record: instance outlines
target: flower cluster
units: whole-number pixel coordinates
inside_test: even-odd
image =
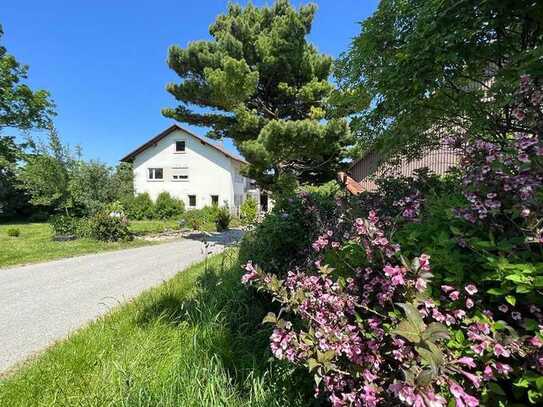
[[[402,215],[405,219],[409,220],[416,219],[420,215],[420,211],[423,201],[420,191],[416,191],[404,197],[395,202],[394,201],[394,206],[400,209]]]
[[[512,109],[516,121],[515,128],[526,128],[526,130],[512,132],[511,139],[506,139],[501,142],[488,142],[480,139],[464,142],[464,138],[452,141],[455,146],[461,148],[463,152],[462,159],[464,194],[469,203],[468,207],[456,210],[459,216],[472,223],[485,222],[501,230],[506,222],[501,221],[505,217],[512,220],[508,224],[518,224],[521,230],[528,230],[528,239],[543,242],[539,222],[534,216],[541,212],[541,204],[536,196],[543,184],[543,168],[541,164],[543,153],[543,142],[540,138],[537,124],[530,126],[533,116],[541,113],[542,89],[536,88],[530,77],[524,76],[521,80],[521,84],[516,104]],[[518,222],[513,219],[519,218]]]
[[[480,403],[475,395],[489,382],[495,382],[512,373],[511,361],[525,360],[525,368],[539,369],[539,364],[529,364],[529,360],[534,361],[543,341],[538,334],[526,342],[518,338],[512,326],[496,321],[488,310],[481,312],[477,306],[479,289],[473,283],[460,289],[447,285],[441,286],[442,297],[438,302],[424,296],[431,277],[430,258],[424,254],[410,262],[400,255],[400,247],[384,237],[377,215],[373,211],[367,219],[357,218],[353,224],[353,233],[347,237],[364,253],[365,262],[351,265],[356,272],[346,279],[333,279],[336,270],[328,266],[315,265],[308,269],[291,271],[283,281],[248,264],[242,281],[269,292],[283,305],[281,312],[303,322],[302,328],[294,329],[291,322],[277,316],[268,316],[266,320],[276,325],[270,339],[272,353],[279,359],[306,366],[315,374],[317,394],[325,393],[333,406],[374,406],[391,403],[419,406],[446,406],[446,400],[453,398],[458,405],[476,406]],[[318,239],[318,250],[326,250],[330,235],[326,233]],[[444,339],[464,338],[452,348],[446,347]],[[399,312],[398,303],[405,311]]]

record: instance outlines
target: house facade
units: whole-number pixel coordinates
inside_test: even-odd
[[[237,212],[242,202],[251,194],[262,206],[266,203],[260,202],[260,193],[251,180],[241,175],[240,170],[242,165],[246,163],[242,158],[235,155],[220,146],[210,142],[176,124],[169,127],[121,159],[121,161],[132,163],[134,175],[134,188],[135,194],[148,193],[154,201],[163,190],[184,201],[186,209],[197,209],[212,205],[227,206],[233,213]]]

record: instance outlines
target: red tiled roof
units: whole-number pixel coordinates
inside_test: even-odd
[[[173,124],[165,130],[160,133],[151,139],[128,154],[119,161],[124,162],[129,162],[133,160],[135,156],[142,152],[151,146],[157,143],[164,138],[174,131],[180,130],[190,135],[198,140],[202,143],[211,147],[219,151],[228,157],[243,164],[247,164],[247,162],[242,158],[230,152],[221,146],[217,145],[213,143],[209,142],[202,137],[195,134],[182,127],[177,124]]]
[[[338,178],[340,182],[344,185],[349,192],[354,195],[357,195],[364,191],[363,186],[348,175],[348,174],[343,172],[339,172],[338,174]]]

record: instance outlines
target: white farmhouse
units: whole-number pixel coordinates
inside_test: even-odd
[[[209,142],[201,137],[190,132],[176,124],[174,124],[121,159],[124,162],[129,162],[133,164],[135,194],[147,192],[154,201],[162,191],[168,192],[173,196],[184,201],[186,209],[196,209],[212,205],[226,206],[233,212],[237,212],[242,202],[251,194],[260,204],[262,210],[267,211],[267,194],[261,194],[254,186],[252,181],[240,174],[240,166],[246,163],[242,158],[235,155],[218,145]]]

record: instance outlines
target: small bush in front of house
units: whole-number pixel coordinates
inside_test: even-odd
[[[256,200],[252,197],[248,197],[242,204],[240,208],[240,218],[242,226],[248,226],[253,225],[256,221],[258,210],[258,204]]]
[[[110,203],[105,206],[105,211],[108,213],[116,215],[120,215],[125,216],[126,214],[126,209],[122,202],[117,200]]]
[[[218,232],[220,232],[228,229],[230,223],[232,219],[231,215],[227,207],[222,207],[218,209],[215,221],[216,228]]]
[[[182,222],[183,222],[185,226],[193,230],[201,230],[205,222],[204,217],[201,209],[193,209],[185,212],[183,216]]]
[[[161,192],[158,196],[155,203],[154,212],[155,217],[159,219],[169,219],[181,216],[184,211],[184,203],[180,200],[173,197],[167,192]]]
[[[72,235],[76,237],[79,219],[69,215],[62,215],[60,214],[49,217],[49,222],[53,229],[56,236],[68,236]]]
[[[132,239],[132,235],[129,230],[127,217],[123,216],[113,215],[104,211],[100,211],[88,220],[88,232],[91,238],[102,241],[111,241],[128,240]]]
[[[137,194],[134,198],[129,199],[125,204],[127,212],[128,218],[138,220],[147,219],[153,219],[155,212],[155,206],[148,193]]]
[[[10,237],[19,237],[20,235],[20,229],[16,228],[11,228],[7,229],[7,235]]]

